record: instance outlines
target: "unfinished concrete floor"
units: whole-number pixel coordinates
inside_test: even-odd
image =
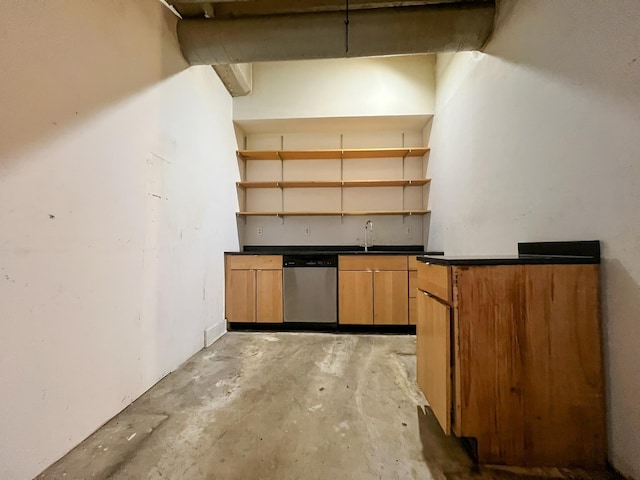
[[[178,370],[167,377],[37,478],[44,479],[183,479],[187,480],[320,479],[527,479],[544,478],[609,479],[618,477],[606,472],[559,471],[555,469],[511,471],[476,467],[453,439],[444,437],[429,410],[423,411],[424,399],[415,386],[415,336],[346,335],[293,333],[233,333],[226,335],[211,347],[199,353]]]

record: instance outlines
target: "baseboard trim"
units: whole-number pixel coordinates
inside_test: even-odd
[[[215,325],[204,330],[204,348],[211,346],[214,342],[224,335],[227,331],[225,323],[220,323],[222,324]]]

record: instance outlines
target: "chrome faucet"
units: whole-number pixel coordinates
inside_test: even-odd
[[[369,229],[372,234],[373,230],[373,224],[371,220],[367,220],[367,221],[364,226],[364,251],[368,253],[368,246],[373,246],[368,243],[368,238],[367,233]]]

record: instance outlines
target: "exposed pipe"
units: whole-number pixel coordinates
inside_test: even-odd
[[[325,12],[209,20],[179,20],[178,25],[178,35],[182,51],[188,62],[193,65],[205,64],[209,65],[271,61],[373,56],[471,50],[476,50],[482,47],[492,31],[496,8],[491,4],[470,4],[460,7],[447,5],[415,7],[385,8],[351,11],[349,19],[349,52],[345,52],[344,12]]]

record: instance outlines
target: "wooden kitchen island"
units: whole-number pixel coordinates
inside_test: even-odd
[[[528,466],[604,467],[606,460],[606,431],[599,292],[599,244],[594,255],[569,255],[561,244],[560,255],[549,255],[545,247],[540,254],[496,258],[444,257],[419,257],[417,309],[417,380],[444,432],[471,439],[479,463]]]

